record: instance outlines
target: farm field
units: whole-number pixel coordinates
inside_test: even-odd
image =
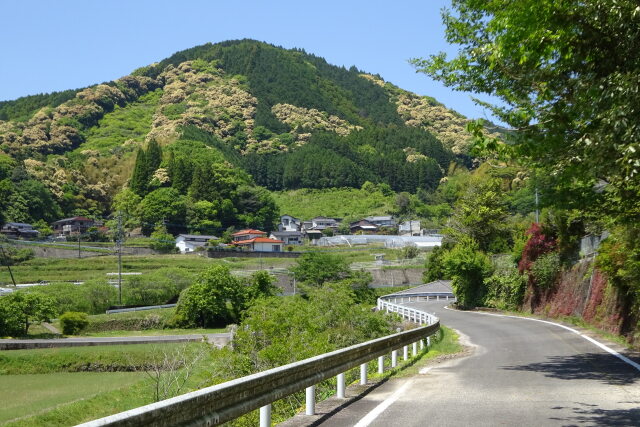
[[[60,373],[17,375],[4,375],[0,377],[0,394],[3,398],[3,403],[0,407],[0,423],[5,423],[11,420],[29,415],[30,416],[72,402],[89,398],[95,395],[124,387],[128,387],[145,379],[145,374],[141,372],[110,372],[106,373],[90,372],[80,373]]]
[[[35,258],[18,265],[12,267],[13,274],[17,283],[35,283],[41,281],[83,281],[95,279],[106,279],[106,273],[117,272],[118,268],[117,256],[101,256],[99,257],[64,259],[50,258]],[[169,255],[122,256],[123,273],[132,272],[148,273],[159,269],[168,267],[188,270],[192,273],[197,273],[214,264],[223,264],[234,270],[254,269],[263,268],[282,268],[296,262],[290,259],[270,258],[235,258],[215,259],[204,257],[173,254]],[[0,272],[0,284],[9,284],[11,280],[7,271],[3,268]]]

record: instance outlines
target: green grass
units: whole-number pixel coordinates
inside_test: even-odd
[[[221,333],[226,332],[226,328],[220,328],[206,329],[202,328],[190,329],[181,329],[155,329],[136,331],[126,331],[128,330],[113,331],[95,332],[84,334],[81,336],[98,337],[117,337],[140,336],[153,336],[176,335],[192,335]]]
[[[17,283],[31,283],[41,281],[82,281],[94,279],[106,279],[106,273],[118,272],[118,262],[116,256],[103,256],[99,257],[62,259],[46,258],[35,258],[11,268]],[[264,268],[283,268],[296,262],[292,259],[274,258],[236,258],[216,259],[204,257],[180,255],[160,255],[122,256],[123,272],[134,272],[149,273],[162,268],[169,267],[188,270],[196,274],[212,265],[219,264],[227,265],[233,270],[255,269]],[[4,268],[0,273],[0,283],[10,284],[10,277]]]
[[[89,130],[86,141],[77,149],[81,151],[89,149],[104,152],[120,146],[127,140],[143,141],[144,137],[151,129],[152,119],[162,91],[159,89],[140,97],[139,101],[131,103],[123,107],[116,106],[113,111],[104,115],[97,125]]]
[[[344,218],[359,218],[371,215],[381,215],[386,214],[394,209],[395,194],[385,196],[379,192],[368,192],[360,189],[346,188],[319,190],[307,189],[292,190],[272,193],[274,198],[282,213],[303,219],[308,219],[318,216],[324,216]]]
[[[142,366],[149,360],[161,349],[171,349],[186,345],[192,348],[196,348],[198,343],[183,344],[179,343],[164,343],[160,344],[140,344],[50,348],[51,349],[14,350],[0,352],[0,383],[3,375],[38,374],[69,372],[81,372],[89,370],[98,371],[131,371]]]
[[[0,408],[0,423],[4,423],[10,420],[35,414],[49,410],[63,404],[89,398],[95,395],[124,387],[127,387],[139,382],[145,377],[145,373],[135,372],[116,372],[112,373],[61,373],[26,375],[5,375],[0,377],[0,396],[3,396]]]

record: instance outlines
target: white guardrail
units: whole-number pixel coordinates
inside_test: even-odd
[[[398,350],[402,348],[404,361],[409,359],[409,345],[412,345],[412,357],[425,347],[430,345],[430,337],[440,329],[439,320],[432,314],[383,300],[384,296],[378,300],[378,309],[395,313],[422,326],[286,365],[233,380],[110,416],[81,424],[82,427],[114,426],[139,426],[218,425],[260,408],[260,427],[271,426],[271,403],[297,392],[306,390],[306,415],[315,415],[315,390],[317,384],[333,376],[337,377],[337,397],[345,398],[345,372],[360,366],[360,384],[367,384],[367,364],[377,358],[378,373],[384,373],[384,355],[391,355],[391,368],[396,367],[398,362]]]

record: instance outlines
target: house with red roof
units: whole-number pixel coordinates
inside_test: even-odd
[[[285,241],[264,237],[256,237],[252,239],[238,241],[234,241],[233,244],[238,247],[251,251],[266,252],[281,252]]]
[[[237,242],[249,240],[254,239],[260,237],[266,237],[267,233],[259,230],[251,229],[245,229],[232,234],[233,241],[234,245]]]

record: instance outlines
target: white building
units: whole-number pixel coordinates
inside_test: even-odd
[[[289,215],[282,215],[280,218],[280,223],[278,226],[278,231],[283,232],[295,232],[300,231],[301,227],[301,220],[297,218],[293,217]]]
[[[234,242],[234,245],[250,251],[263,252],[282,252],[284,242],[281,240],[272,239],[264,237],[255,237],[255,238],[246,240],[238,241]]]
[[[197,235],[181,234],[176,237],[176,246],[180,251],[182,253],[187,253],[196,251],[197,248],[206,246],[209,240],[218,238],[216,236],[208,235]]]

